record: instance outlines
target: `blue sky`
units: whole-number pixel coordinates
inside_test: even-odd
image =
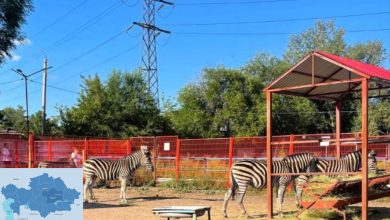
[[[162,28],[172,31],[171,35],[161,34],[158,38],[158,57],[160,96],[174,98],[182,87],[198,78],[203,68],[220,66],[239,67],[244,65],[259,52],[266,52],[279,57],[285,52],[291,34],[299,33],[314,25],[315,19],[301,21],[206,25],[201,24],[277,20],[301,18],[339,17],[334,19],[336,26],[347,29],[346,40],[348,44],[373,40],[379,40],[383,42],[388,53],[390,48],[390,0],[320,0],[316,1],[306,0],[180,0],[175,7],[166,6],[156,14],[156,24]],[[0,109],[9,106],[25,105],[24,84],[10,68],[21,68],[25,74],[32,73],[42,68],[45,55],[49,60],[49,66],[53,66],[48,75],[48,83],[59,88],[48,87],[47,112],[49,116],[57,115],[56,105],[71,106],[76,104],[82,76],[97,74],[105,79],[113,69],[134,71],[141,63],[141,42],[142,32],[140,28],[134,26],[129,32],[120,34],[135,21],[142,21],[142,0],[55,0],[34,0],[35,11],[27,19],[28,23],[22,29],[29,42],[16,48],[13,59],[0,67]],[[31,114],[41,109],[41,84],[29,82],[29,105]],[[32,79],[42,83],[42,74],[36,74]],[[390,70],[390,61],[388,57],[382,65]],[[360,30],[388,29],[384,31],[362,31]],[[358,15],[362,16],[338,17],[345,15]],[[375,15],[360,15],[378,13]],[[359,30],[359,32],[347,32]]]

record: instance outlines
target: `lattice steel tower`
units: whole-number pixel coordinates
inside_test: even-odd
[[[173,3],[162,0],[144,0],[144,12],[143,19],[144,23],[138,22],[133,22],[134,25],[137,25],[143,28],[143,42],[142,67],[144,78],[148,86],[148,90],[155,100],[158,105],[159,103],[159,87],[158,80],[157,57],[156,38],[161,32],[165,33],[170,34],[170,32],[159,28],[155,25],[155,21],[156,7],[155,3],[158,2],[162,4],[158,10],[162,8],[164,4],[165,5],[173,5]]]

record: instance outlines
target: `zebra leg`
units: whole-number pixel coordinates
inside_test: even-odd
[[[89,186],[88,184],[88,189],[90,193],[90,199],[95,202],[96,200],[96,199],[93,192],[93,187],[96,180],[96,176],[92,176],[90,179]]]
[[[120,196],[121,204],[127,204],[127,201],[125,193],[126,193],[127,179],[127,178],[120,177],[122,178],[120,178],[121,184],[121,189]]]
[[[242,215],[247,216],[248,216],[247,212],[244,206],[243,201],[247,188],[248,187],[243,187],[245,188],[239,188],[239,192],[237,198],[237,202],[240,206],[242,213]]]
[[[85,178],[84,189],[83,202],[88,203],[87,194],[88,185],[91,180],[90,181],[90,177],[87,177]]]
[[[223,206],[223,214],[224,218],[227,218],[227,211],[226,213],[227,207],[228,201],[229,201],[233,194],[233,191],[231,187],[225,194]]]
[[[297,177],[295,181],[294,182],[294,189],[296,200],[296,204],[297,208],[301,209],[302,208],[301,203],[302,200],[303,186],[307,181],[308,183],[308,176],[306,176],[300,175],[302,176]]]
[[[279,185],[278,190],[278,202],[279,210],[278,210],[280,218],[281,217],[283,217],[282,207],[283,199],[284,201],[284,196],[286,188],[286,184],[288,184],[288,182],[286,183],[281,182]]]

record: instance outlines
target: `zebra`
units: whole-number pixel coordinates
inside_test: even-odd
[[[355,172],[360,170],[362,161],[362,154],[361,150],[356,150],[358,151],[355,151],[345,155],[339,159],[329,160],[318,160],[317,165],[318,170],[321,172]],[[369,171],[377,173],[376,159],[376,155],[375,151],[371,150],[368,154],[368,165]],[[333,176],[334,178],[334,175],[330,175]]]
[[[345,155],[339,159],[327,160],[315,160],[316,165],[312,168],[312,172],[316,172],[318,171],[323,173],[328,172],[356,172],[360,170],[362,161],[361,154],[361,149],[356,151],[355,151]],[[301,208],[301,198],[303,190],[303,185],[308,182],[310,177],[305,175],[301,175],[294,181],[294,187],[296,192],[297,202],[296,204],[298,208]],[[377,167],[376,156],[375,151],[371,150],[368,154],[368,166],[369,172],[378,173]],[[328,175],[331,177],[336,177],[336,175]]]
[[[266,186],[267,166],[266,161],[262,160],[248,159],[247,159],[234,163],[230,170],[230,180],[231,186],[225,194],[224,202],[222,206],[224,218],[227,218],[227,205],[230,198],[234,199],[237,193],[237,201],[240,206],[243,215],[247,215],[247,212],[243,204],[243,200],[247,189],[250,184],[254,187],[262,189]],[[279,161],[272,161],[272,168],[274,173],[298,173],[306,170],[315,158],[312,154],[306,153],[301,154],[296,154],[288,156]],[[272,179],[273,184],[278,190],[277,194],[279,210],[279,215],[282,216],[282,205],[286,188],[288,185],[295,177],[290,175],[282,175],[278,176],[273,176]]]
[[[120,200],[121,204],[127,204],[126,195],[125,195],[127,183],[128,180],[134,177],[135,170],[141,166],[145,166],[149,171],[153,172],[154,169],[151,158],[151,154],[147,146],[141,146],[140,150],[123,158],[119,160],[98,159],[98,158],[89,159],[84,162],[83,168],[85,180],[84,189],[84,202],[88,202],[87,195],[87,189],[89,192],[91,200],[95,200],[95,198],[92,189],[97,176],[98,177],[103,180],[114,180],[118,179],[121,181],[121,185]]]

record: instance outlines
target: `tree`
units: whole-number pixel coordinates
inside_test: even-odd
[[[26,22],[25,18],[28,14],[32,12],[33,8],[32,1],[30,0],[2,0],[0,3],[0,63],[3,63],[7,57],[11,57],[11,50],[15,48],[17,42],[21,42],[25,39],[21,32],[21,28],[22,24]]]
[[[333,21],[328,22],[320,21],[316,23],[314,28],[310,28],[302,33],[292,36],[288,45],[287,51],[284,55],[284,59],[291,65],[295,64],[311,51],[320,50],[326,51],[337,55],[344,56],[374,65],[380,65],[384,58],[385,54],[385,50],[382,43],[378,41],[370,41],[363,43],[357,43],[353,45],[347,45],[344,38],[345,36],[345,31],[341,28],[336,27]],[[323,114],[318,114],[317,121],[318,126],[312,129],[318,132],[334,132],[335,128],[334,124],[335,118],[334,112],[336,103],[316,100],[312,102],[316,105],[317,110]],[[351,131],[353,127],[357,127],[354,123],[357,114],[353,112],[357,107],[357,101],[351,101],[347,102],[343,102],[342,107],[343,114],[342,117],[343,131]]]
[[[369,134],[372,135],[381,135],[386,134],[386,135],[390,134],[390,101],[388,100],[384,100],[380,101],[372,101],[368,104],[370,105],[369,112],[369,125],[368,123],[369,130]],[[361,107],[359,106],[358,110],[358,114],[354,121],[353,125],[353,131],[358,132],[360,132],[362,128],[361,125]]]
[[[178,107],[170,105],[167,109],[172,109],[164,113],[172,122],[179,135],[183,137],[215,137],[238,136],[256,136],[265,134],[266,119],[265,98],[263,91],[264,85],[262,82],[265,78],[270,80],[274,75],[274,71],[267,71],[267,67],[275,68],[275,66],[271,65],[268,58],[263,60],[264,56],[257,56],[261,59],[256,58],[246,66],[240,69],[229,69],[222,67],[204,69],[200,80],[196,83],[192,83],[186,86],[179,92],[178,101]],[[313,104],[309,101],[301,98],[291,97],[275,96],[274,103],[275,111],[281,113],[274,116],[274,123],[279,125],[274,128],[275,134],[283,134],[291,132],[306,132],[306,127],[313,123],[315,108]],[[256,66],[265,67],[257,72]],[[296,112],[306,111],[302,113]]]
[[[0,115],[2,115],[2,117],[0,121],[0,130],[12,130],[16,132],[20,132],[21,133],[25,127],[25,118],[24,116],[25,112],[22,106],[18,106],[17,108],[8,107],[1,110],[0,111]]]
[[[296,35],[293,35],[290,39],[286,52],[284,55],[284,60],[288,62],[291,65],[296,63],[300,60],[304,58],[309,52],[317,50],[321,50],[326,51],[330,53],[342,56],[346,56],[346,50],[347,46],[344,39],[345,31],[341,28],[336,28],[336,27],[333,21],[328,22],[320,21],[315,24],[314,28],[309,28],[308,30]]]
[[[58,119],[55,117],[51,118],[46,118],[45,123],[45,135],[59,136],[62,135],[60,128],[58,124]],[[37,135],[42,135],[42,111],[38,111],[30,116],[30,126],[31,132],[32,132]]]
[[[63,133],[66,135],[81,135],[107,137],[125,137],[141,135],[156,135],[169,134],[173,133],[169,123],[165,118],[163,118],[152,97],[146,90],[146,85],[139,70],[132,73],[122,72],[114,70],[109,76],[106,83],[102,82],[98,76],[84,78],[81,92],[76,105],[70,108],[60,107],[60,122],[62,126]]]

